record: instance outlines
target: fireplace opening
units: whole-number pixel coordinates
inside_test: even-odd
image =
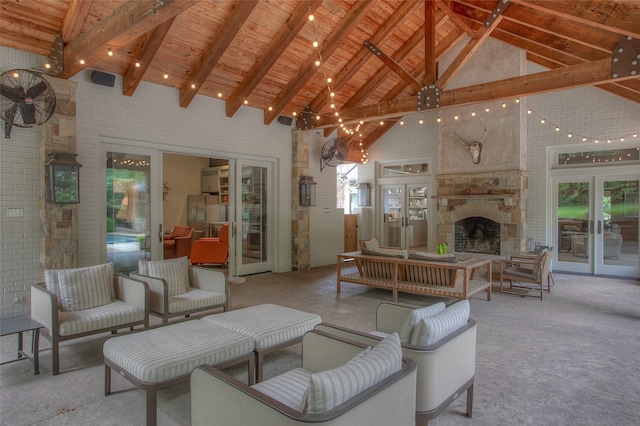
[[[455,252],[462,252],[490,254],[500,255],[500,223],[484,217],[469,217],[455,222]]]

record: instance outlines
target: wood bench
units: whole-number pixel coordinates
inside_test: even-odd
[[[337,293],[341,291],[341,282],[346,282],[365,285],[392,290],[393,301],[397,302],[398,291],[450,298],[466,299],[475,294],[483,291],[487,291],[487,301],[491,300],[491,259],[469,259],[454,263],[423,260],[405,259],[386,256],[364,255],[358,251],[339,254],[337,258]],[[357,268],[356,272],[342,273],[343,262],[352,258]],[[474,279],[477,268],[487,267],[486,279]]]

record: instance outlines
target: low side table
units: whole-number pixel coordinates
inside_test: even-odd
[[[15,316],[17,317],[12,317],[0,319],[0,336],[4,336],[14,334],[18,334],[18,358],[12,360],[0,363],[0,365],[26,359],[31,359],[23,350],[23,333],[31,330],[33,334],[32,345],[34,372],[35,376],[39,374],[39,330],[45,326],[27,316]]]

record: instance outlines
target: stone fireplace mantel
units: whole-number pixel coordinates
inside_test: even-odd
[[[451,247],[455,247],[456,222],[471,217],[482,217],[500,223],[500,256],[512,251],[525,251],[527,230],[526,215],[526,193],[528,186],[528,172],[520,170],[511,170],[460,174],[439,174],[434,177],[438,183],[437,193],[433,198],[437,199],[437,209],[438,243],[445,242]]]

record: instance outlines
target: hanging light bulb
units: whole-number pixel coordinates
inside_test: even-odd
[[[311,22],[313,22],[315,18],[313,14],[311,14],[308,16],[308,20]]]
[[[110,45],[108,48],[108,53],[107,51],[108,56],[113,56],[113,50],[112,52]]]
[[[319,44],[317,40],[314,40],[313,43],[313,47],[316,48],[317,48]]]

